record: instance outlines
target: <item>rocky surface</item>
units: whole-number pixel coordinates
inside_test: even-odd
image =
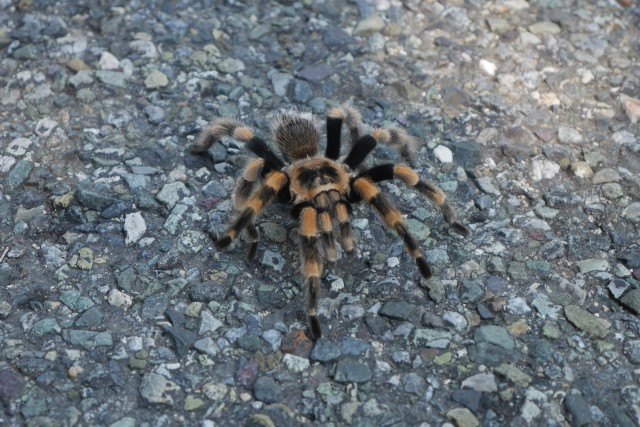
[[[323,425],[571,426],[640,424],[640,321],[640,6],[623,9],[614,1],[524,0],[469,1],[393,0],[247,2],[243,1],[0,1],[0,424],[37,426],[294,425],[311,422]],[[292,106],[319,114],[345,100],[357,105],[368,125],[400,125],[422,142],[412,166],[442,187],[472,233],[466,240],[449,231],[436,209],[397,182],[382,185],[406,215],[407,226],[421,242],[435,275],[424,282],[400,242],[365,205],[355,206],[353,223],[358,239],[357,256],[327,266],[319,309],[325,337],[316,344],[307,339],[295,225],[285,206],[271,206],[257,224],[263,237],[254,263],[245,261],[246,244],[242,239],[228,251],[216,252],[211,241],[232,216],[230,197],[236,177],[249,156],[238,142],[225,140],[203,156],[191,156],[184,150],[215,115],[236,115],[267,137],[270,117]],[[372,164],[400,160],[395,149],[378,146]]]

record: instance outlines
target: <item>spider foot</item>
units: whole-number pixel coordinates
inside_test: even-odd
[[[470,230],[465,226],[459,222],[455,222],[451,224],[451,225],[454,231],[463,236],[467,236],[470,234]]]
[[[432,276],[432,272],[425,258],[423,257],[418,257],[420,258],[416,258],[416,262],[419,269],[420,273],[423,278],[428,279]]]
[[[316,315],[310,315],[308,316],[308,320],[310,331],[310,335],[311,340],[316,341],[320,339],[322,335],[322,334],[319,322]]]
[[[232,241],[232,239],[229,235],[225,235],[224,237],[215,241],[215,244],[218,249],[223,249],[230,245]]]

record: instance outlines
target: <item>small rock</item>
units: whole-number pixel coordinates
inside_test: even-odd
[[[368,366],[360,362],[354,361],[347,359],[341,359],[337,365],[334,380],[341,383],[353,383],[351,382],[359,383],[368,382],[372,377],[372,373]]]
[[[550,160],[546,159],[536,159],[532,161],[531,168],[531,176],[534,181],[539,181],[543,179],[550,179],[554,177],[560,170],[560,165]]]
[[[640,202],[636,202],[632,203],[628,206],[622,211],[622,217],[623,217],[635,223],[636,222],[640,222]]]
[[[297,79],[293,79],[288,86],[288,95],[292,102],[299,104],[305,104],[314,97],[314,93],[313,89],[310,84],[306,81]]]
[[[317,63],[319,64],[309,65],[305,66],[297,75],[299,77],[305,80],[312,81],[321,81],[334,74],[334,70],[332,66],[326,63]]]
[[[511,24],[505,19],[491,16],[486,19],[486,21],[490,30],[494,33],[501,34],[507,31],[511,28]]]
[[[69,266],[75,268],[86,271],[91,270],[93,266],[94,256],[94,252],[90,248],[84,247],[71,257],[69,262]]]
[[[19,160],[13,167],[9,173],[4,180],[4,183],[6,187],[6,190],[11,191],[15,189],[27,180],[33,168],[33,166],[29,161],[25,160]]]
[[[270,76],[272,86],[275,94],[280,97],[286,96],[288,87],[290,83],[293,78],[290,74],[279,72],[275,72]]]
[[[391,301],[383,304],[378,314],[394,319],[403,320],[409,320],[413,312],[417,307],[416,305],[412,304],[402,301]]]
[[[262,401],[266,403],[274,403],[280,401],[281,397],[281,386],[272,378],[268,376],[262,376],[257,378],[253,386],[254,395],[257,400]]]
[[[148,89],[155,89],[164,87],[168,86],[169,82],[168,77],[162,72],[160,70],[154,69],[149,74],[144,81],[145,87]]]
[[[103,51],[101,54],[100,59],[98,63],[98,68],[102,70],[116,70],[120,68],[120,61],[111,53],[107,51]]]
[[[203,393],[211,400],[215,402],[222,400],[226,395],[228,391],[228,387],[222,383],[205,383],[202,388]]]
[[[187,411],[192,411],[196,410],[204,405],[205,403],[203,400],[197,397],[192,395],[188,395],[185,399],[184,406],[184,410]]]
[[[470,388],[480,392],[497,392],[497,386],[494,375],[485,373],[481,373],[473,376],[469,377],[462,381],[461,387]]]
[[[96,77],[103,83],[109,86],[120,88],[126,87],[126,75],[122,72],[107,70],[99,70],[95,72]]]
[[[621,131],[614,132],[612,136],[612,140],[617,144],[621,145],[632,150],[633,151],[638,152],[640,149],[640,142],[636,139],[635,135],[627,130],[619,130]]]
[[[7,408],[11,402],[19,398],[22,393],[25,383],[25,382],[21,376],[12,370],[4,368],[0,372],[0,400]]]
[[[315,361],[325,362],[329,362],[335,360],[339,358],[341,354],[340,347],[335,344],[322,339],[315,344],[315,345],[311,353],[311,359]]]
[[[453,152],[448,148],[444,146],[440,145],[438,145],[433,151],[434,155],[439,162],[444,163],[452,163],[453,161]]]
[[[288,353],[283,356],[282,361],[288,370],[298,373],[302,372],[308,369],[310,365],[310,363],[308,359],[297,356]]]
[[[632,289],[625,294],[620,298],[620,302],[626,307],[636,314],[640,314],[640,289]]]
[[[232,58],[226,58],[218,63],[217,66],[218,70],[223,73],[233,74],[245,70],[245,66],[244,62],[238,59]]]
[[[451,419],[455,422],[457,427],[476,427],[480,425],[479,421],[469,409],[465,408],[455,408],[447,412],[447,418]]]
[[[607,260],[592,258],[576,262],[576,264],[580,270],[583,274],[595,271],[609,271],[610,266]]]
[[[167,404],[172,405],[174,400],[170,393],[180,390],[180,387],[175,383],[167,379],[162,375],[154,373],[148,373],[143,376],[139,390],[142,398],[151,403]]]
[[[518,368],[511,364],[502,364],[493,370],[498,374],[504,377],[515,384],[520,387],[526,387],[532,382],[532,377],[523,372]]]
[[[577,129],[566,126],[561,125],[558,129],[558,139],[560,143],[567,144],[580,144],[584,141],[582,135]]]
[[[30,139],[24,138],[16,138],[7,146],[6,151],[9,154],[19,157],[24,155],[27,151],[30,146],[31,146],[32,142]]]
[[[479,189],[483,192],[487,194],[492,194],[498,196],[502,195],[494,184],[491,177],[480,177],[476,179],[476,183]]]
[[[108,295],[107,300],[109,304],[120,308],[127,309],[132,305],[132,300],[131,296],[127,295],[126,293],[122,292],[117,289],[112,289]]]
[[[40,119],[36,125],[35,132],[38,136],[45,137],[45,138],[50,136],[54,129],[58,126],[58,122],[54,120],[48,118]]]
[[[637,365],[640,365],[640,340],[629,340],[625,345],[624,353],[628,356],[630,362]]]
[[[414,394],[418,396],[423,396],[427,387],[426,382],[423,377],[417,374],[412,372],[404,375],[402,381],[403,385],[403,389],[405,392]]]
[[[521,297],[513,297],[509,299],[505,308],[508,312],[513,313],[519,315],[523,315],[531,312],[531,308],[527,304],[525,299]]]
[[[532,33],[537,35],[545,33],[554,34],[558,33],[561,31],[560,27],[556,24],[550,21],[543,21],[530,25],[528,29]]]
[[[261,260],[262,264],[272,268],[277,271],[281,272],[286,264],[285,259],[278,253],[269,250],[265,250],[263,256]]]
[[[484,342],[492,344],[505,349],[505,350],[512,351],[515,344],[513,339],[507,330],[503,327],[495,325],[485,325],[476,329],[474,333],[474,340],[477,342]]]
[[[481,397],[482,399],[483,394],[474,390],[468,389],[460,390],[454,390],[451,394],[451,399],[455,402],[463,405],[467,408],[473,412],[477,412],[480,407]]]
[[[127,246],[137,242],[140,240],[146,231],[146,225],[145,221],[140,212],[134,212],[125,216],[124,226],[125,236],[125,243]]]
[[[567,305],[564,310],[567,318],[571,323],[579,329],[599,338],[603,338],[608,334],[608,330],[611,325],[607,320],[599,318],[595,316],[586,310],[576,305]]]
[[[606,183],[617,182],[621,180],[621,176],[615,169],[605,168],[595,173],[592,179],[592,184],[601,184]]]
[[[583,178],[589,178],[593,176],[593,171],[591,167],[588,162],[579,161],[571,164],[570,168],[573,174],[578,177]]]
[[[45,318],[34,323],[31,330],[36,336],[41,337],[48,334],[59,333],[61,332],[61,328],[55,318]]]
[[[448,311],[450,312],[445,312],[442,316],[443,321],[452,325],[456,330],[460,331],[464,331],[466,328],[468,323],[466,319],[462,314],[456,312],[452,312]]]
[[[175,205],[182,197],[190,195],[190,192],[183,183],[179,181],[169,183],[165,184],[161,190],[157,193],[156,198],[161,202],[165,204],[169,209],[173,209]]]
[[[481,59],[479,62],[479,66],[482,71],[488,75],[493,77],[496,73],[497,68],[496,64],[492,62],[485,59]]]
[[[354,30],[354,35],[367,35],[375,32],[379,32],[385,28],[385,23],[381,16],[376,14],[374,14],[359,22]]]
[[[567,394],[564,401],[565,406],[571,415],[571,425],[575,427],[579,427],[592,425],[590,406],[581,394]]]
[[[635,124],[640,118],[640,99],[633,98],[623,94],[621,94],[619,98],[621,104],[630,121],[631,124]]]

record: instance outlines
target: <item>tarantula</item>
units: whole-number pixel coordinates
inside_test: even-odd
[[[354,252],[355,244],[350,224],[351,204],[363,200],[376,210],[387,227],[394,230],[402,239],[409,254],[414,258],[422,278],[430,278],[432,272],[416,240],[407,230],[401,213],[375,183],[396,178],[423,194],[440,208],[445,221],[459,234],[468,235],[469,231],[456,217],[454,210],[446,201],[443,191],[435,185],[420,178],[416,171],[404,164],[385,164],[363,169],[362,163],[379,142],[398,146],[403,157],[410,157],[415,148],[415,140],[399,128],[376,129],[364,134],[360,113],[352,106],[344,105],[329,111],[326,123],[327,144],[324,155],[320,154],[320,133],[312,119],[298,112],[282,114],[272,122],[272,134],[284,161],[271,150],[264,140],[254,134],[252,130],[235,119],[219,118],[212,123],[189,148],[190,153],[203,153],[224,136],[245,142],[246,148],[258,156],[249,162],[237,180],[233,195],[234,206],[238,212],[223,236],[215,241],[217,248],[225,248],[246,228],[249,244],[249,259],[255,256],[259,237],[255,224],[256,217],[274,200],[292,204],[291,214],[300,221],[298,230],[301,241],[301,267],[307,289],[307,314],[312,339],[316,340],[322,335],[317,315],[317,303],[324,258],[333,263],[337,256],[334,231],[338,234],[341,246],[348,255]],[[340,157],[342,124],[348,128],[351,141],[351,149],[345,157]]]

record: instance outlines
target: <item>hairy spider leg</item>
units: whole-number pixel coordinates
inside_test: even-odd
[[[466,237],[469,233],[469,229],[459,221],[453,208],[446,202],[444,192],[437,186],[427,181],[422,180],[415,170],[405,165],[399,164],[383,164],[371,168],[362,172],[359,176],[367,177],[374,182],[379,182],[385,180],[390,180],[394,178],[398,178],[408,186],[416,189],[439,207],[446,223],[450,225],[455,232]]]
[[[327,123],[327,134],[328,140],[326,156],[332,159],[337,159],[340,151],[340,139],[341,127],[344,122],[349,132],[352,147],[358,140],[362,132],[363,125],[360,112],[350,104],[346,103],[338,107],[332,109],[328,112]],[[333,145],[333,141],[337,141],[337,147]],[[337,134],[337,140],[334,138]],[[330,152],[329,147],[332,147]]]
[[[415,260],[421,275],[425,278],[431,277],[431,270],[416,240],[409,232],[406,228],[401,213],[384,195],[379,188],[370,178],[363,176],[359,176],[352,181],[352,188],[355,193],[376,209],[386,226],[394,230],[402,239],[408,252]]]
[[[214,120],[207,128],[203,130],[199,137],[194,143],[189,146],[188,151],[193,154],[204,153],[216,142],[225,136],[234,138],[241,141],[248,141],[254,136],[253,132],[247,127],[237,120],[229,117],[221,117]]]
[[[377,145],[377,141],[373,136],[369,135],[364,135],[354,144],[351,150],[343,162],[350,168],[354,170],[360,165]]]
[[[264,165],[262,171],[262,175],[264,176],[268,173],[274,170],[280,170],[285,166],[284,162],[275,154],[262,138],[253,135],[246,143],[246,148],[254,153],[260,158],[264,159]]]
[[[409,161],[413,159],[417,150],[417,142],[415,138],[409,135],[401,128],[395,126],[388,129],[378,128],[372,130],[371,135],[375,137],[377,141],[383,144],[392,146],[397,148],[402,157]]]
[[[335,262],[337,258],[337,253],[333,233],[332,209],[333,211],[331,200],[327,192],[320,192],[314,199],[315,204],[318,215],[318,222],[320,229],[320,235],[323,243],[323,247],[325,250],[327,260],[331,262]]]
[[[229,245],[238,235],[243,229],[252,224],[255,219],[264,209],[269,204],[273,201],[280,192],[284,189],[288,182],[288,178],[285,173],[276,170],[268,173],[264,178],[262,183],[252,194],[245,206],[239,214],[233,221],[223,237],[215,243],[219,248],[223,248]]]
[[[264,159],[258,158],[250,161],[243,170],[243,174],[237,179],[233,194],[233,202],[237,211],[241,211],[246,205],[250,197],[258,186],[261,178],[261,172],[264,166]],[[248,259],[252,260],[255,256],[257,249],[259,239],[259,235],[254,223],[247,224],[247,233],[250,246],[248,252]]]
[[[340,156],[341,142],[341,133],[343,121],[343,117],[340,111],[335,111],[339,109],[334,109],[329,114],[327,118],[326,124],[327,144],[325,152],[326,157],[333,160],[337,160]]]
[[[311,335],[311,339],[318,340],[321,336],[321,331],[317,315],[317,310],[318,294],[320,286],[320,280],[322,269],[321,257],[317,245],[318,236],[317,217],[317,211],[313,206],[307,205],[300,211],[300,217],[299,234],[301,238],[301,267],[307,289],[307,312]]]
[[[342,197],[338,191],[333,190],[328,193],[331,199],[333,208],[333,215],[338,222],[340,234],[340,240],[343,250],[349,255],[353,254],[355,247],[355,243],[350,222],[351,212],[351,206],[349,202]]]

